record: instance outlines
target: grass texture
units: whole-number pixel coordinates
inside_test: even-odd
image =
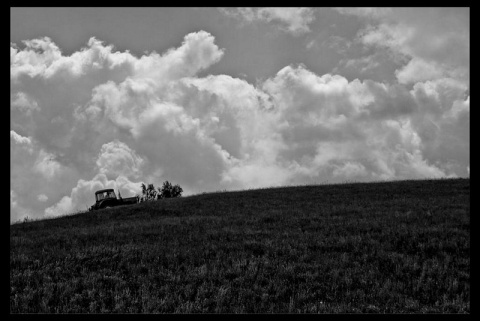
[[[470,179],[443,179],[431,180],[288,187],[205,194],[143,203],[45,220],[15,224],[10,226],[10,313],[470,313]]]

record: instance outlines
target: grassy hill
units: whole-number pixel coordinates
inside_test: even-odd
[[[46,312],[175,313],[217,312],[228,313],[315,313],[384,312],[388,313],[435,312],[470,313],[470,179],[450,179],[377,183],[290,187],[207,194],[150,202],[47,220],[16,224],[10,227],[10,309],[12,313]]]

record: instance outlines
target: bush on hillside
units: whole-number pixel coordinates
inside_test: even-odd
[[[166,181],[163,184],[162,188],[158,188],[159,194],[156,196],[159,198],[167,198],[180,197],[183,191],[183,190],[178,184],[173,186],[170,182]]]
[[[148,184],[148,186],[146,186],[143,182],[141,185],[142,192],[142,196],[140,196],[140,202],[156,200],[157,198],[157,192],[153,184]]]
[[[180,197],[183,191],[183,190],[178,184],[173,186],[170,182],[166,181],[163,184],[163,186],[158,188],[158,193],[153,184],[148,184],[148,187],[143,183],[141,184],[142,196],[138,195],[140,202],[149,201],[155,200],[163,198],[167,198]]]

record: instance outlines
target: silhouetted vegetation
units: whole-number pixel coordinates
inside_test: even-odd
[[[143,183],[141,185],[142,190],[142,194],[140,198],[141,203],[142,202],[147,201],[152,201],[157,199],[157,192],[153,184],[149,184],[148,187]]]
[[[11,313],[92,312],[129,313],[193,313],[197,312],[252,313],[336,313],[340,312],[403,313],[431,312],[470,313],[470,179],[449,179],[379,183],[289,187],[209,194],[165,199],[53,219],[15,224],[10,227],[10,307]]]
[[[180,197],[183,191],[183,190],[179,185],[175,185],[173,186],[170,182],[166,181],[163,184],[162,188],[158,188],[159,194],[159,198],[171,198]]]
[[[170,198],[181,197],[183,190],[178,184],[173,186],[170,182],[166,181],[163,184],[163,186],[158,188],[158,193],[153,184],[149,184],[147,187],[144,183],[141,184],[142,194],[140,198],[141,202],[147,201],[151,201],[164,198]]]

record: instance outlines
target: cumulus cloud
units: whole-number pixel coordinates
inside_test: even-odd
[[[279,26],[279,28],[294,35],[299,35],[310,32],[309,24],[315,20],[314,10],[310,8],[298,8],[274,7],[272,8],[221,8],[220,11],[227,15],[249,23],[256,21],[263,21],[268,23],[272,22]]]
[[[29,137],[25,137],[18,134],[13,130],[10,131],[10,137],[12,143],[22,145],[28,146],[31,146],[32,143],[30,138]]]
[[[169,49],[162,57],[154,52],[147,56],[143,56],[135,62],[134,78],[147,78],[156,81],[156,83],[170,81],[184,77],[191,76],[208,67],[220,60],[224,53],[214,42],[214,37],[210,34],[204,31],[200,31],[191,33],[185,36],[181,47]]]
[[[61,164],[56,161],[50,153],[41,148],[36,140],[31,137],[24,137],[11,130],[10,151],[10,182],[11,194],[14,195],[11,206],[11,221],[16,221],[27,216],[31,218],[42,216],[45,205],[49,206],[53,202],[58,201],[58,197],[71,190],[71,186],[78,180],[79,174],[76,169]]]
[[[71,191],[70,195],[63,196],[59,202],[45,209],[45,215],[49,217],[55,216],[59,216],[72,213],[78,211],[86,211],[90,205],[93,205],[95,201],[94,194],[97,190],[111,188],[121,192],[123,197],[133,196],[140,193],[140,182],[136,183],[133,183],[123,176],[119,176],[114,180],[109,180],[105,174],[99,174],[87,181],[86,180],[80,179],[75,187]]]
[[[343,174],[342,178],[347,179],[349,174],[361,175],[365,179],[403,178],[448,176],[452,174],[426,159],[422,153],[424,143],[412,124],[422,121],[426,117],[418,112],[419,103],[411,93],[401,86],[389,86],[371,81],[361,82],[357,79],[349,83],[343,76],[326,74],[320,77],[300,66],[296,68],[287,67],[280,71],[276,77],[265,82],[264,89],[274,97],[274,105],[281,109],[278,120],[286,125],[279,130],[288,148],[278,154],[295,163],[310,177],[328,177],[333,180]],[[438,103],[431,101],[434,106]]]
[[[11,106],[19,110],[27,115],[31,115],[32,112],[40,110],[39,109],[38,104],[33,100],[26,94],[22,92],[18,92],[13,95],[13,96],[11,100]]]
[[[426,62],[425,60],[418,58],[413,58],[401,69],[396,71],[396,76],[399,82],[400,83],[405,84],[421,82],[440,78],[445,75],[445,70],[434,62]]]
[[[193,168],[199,164],[189,156],[188,150],[202,152],[208,160],[216,160],[203,147],[208,146],[214,154],[219,148],[202,135],[195,119],[182,112],[182,107],[162,102],[162,96],[168,94],[168,86],[183,78],[192,76],[216,62],[222,57],[223,51],[214,42],[214,37],[206,32],[200,31],[186,35],[182,44],[160,55],[154,52],[138,58],[127,52],[115,51],[113,45],[107,45],[92,37],[86,47],[66,57],[49,37],[25,41],[23,50],[13,43],[11,47],[11,108],[19,113],[12,113],[11,125],[11,138],[14,142],[23,144],[33,154],[22,162],[13,161],[22,156],[19,148],[13,147],[12,162],[15,191],[27,181],[20,173],[33,172],[32,180],[38,177],[52,181],[56,186],[62,177],[70,176],[64,186],[70,189],[71,180],[104,174],[110,179],[165,179],[162,161],[168,160],[172,166],[188,180],[188,175],[196,172]],[[47,215],[85,207],[76,200],[83,199],[77,191],[76,196],[63,198],[58,206],[50,206]],[[164,130],[166,146],[157,142],[158,150],[147,144],[157,140]],[[145,159],[128,146],[133,146],[151,158]],[[58,197],[45,192],[49,202]],[[186,165],[180,160],[172,162],[180,154]],[[57,187],[57,194],[68,191]],[[35,147],[31,142],[29,137],[35,137]],[[16,132],[24,132],[29,136],[21,136]],[[177,143],[183,147],[175,152]],[[35,113],[30,112],[27,119],[27,108]],[[214,173],[205,169],[203,173]],[[163,127],[156,127],[163,122]]]
[[[398,80],[402,83],[415,83],[419,81],[433,80],[442,77],[448,77],[458,79],[469,84],[469,30],[469,8],[396,8],[377,17],[378,21],[359,32],[359,39],[364,44],[381,48],[387,48],[393,52],[406,57],[408,63],[397,71]]]
[[[33,168],[45,178],[48,180],[52,180],[58,173],[58,172],[62,170],[61,165],[54,159],[54,155],[41,150],[36,160]]]
[[[417,82],[408,88],[404,82],[391,84],[359,79],[349,80],[338,74],[318,75],[302,65],[288,65],[267,79],[252,85],[245,80],[226,75],[198,76],[199,72],[218,62],[224,54],[211,34],[201,31],[186,35],[182,43],[162,54],[152,53],[138,58],[127,52],[114,51],[114,47],[92,38],[85,48],[64,57],[59,48],[47,38],[27,41],[23,49],[11,45],[11,108],[17,110],[19,105],[36,102],[35,108],[27,117],[24,112],[11,113],[11,219],[15,220],[23,215],[52,216],[83,210],[94,203],[94,191],[105,188],[120,189],[123,197],[133,196],[140,192],[140,182],[160,185],[165,179],[181,185],[186,194],[223,189],[239,189],[280,185],[345,181],[460,176],[469,175],[469,95],[464,95],[468,87],[462,80],[446,76]]]
[[[100,154],[96,162],[100,173],[104,174],[108,177],[116,177],[120,176],[131,177],[138,177],[140,173],[140,167],[142,166],[143,160],[132,150],[125,144],[116,140],[109,143],[104,144],[100,150]]]

